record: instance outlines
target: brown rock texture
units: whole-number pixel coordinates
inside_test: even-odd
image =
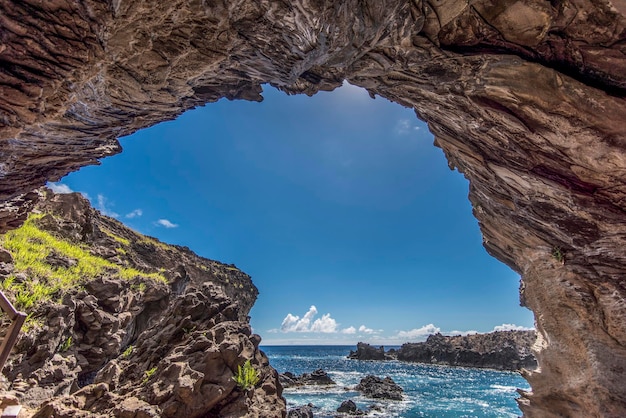
[[[626,59],[626,2],[603,0],[349,0],[338,2],[311,0],[268,1],[264,0],[82,1],[0,0],[0,230],[17,226],[34,200],[32,189],[121,150],[115,138],[178,115],[190,108],[223,98],[260,100],[261,84],[269,83],[288,93],[310,94],[335,88],[345,80],[414,110],[427,123],[451,164],[470,179],[470,199],[488,251],[523,275],[521,302],[535,312],[538,337],[536,348],[540,369],[527,377],[534,389],[519,401],[526,417],[626,417],[626,323],[626,153]]]
[[[430,335],[425,342],[415,343],[404,343],[396,353],[398,360],[431,364],[437,364],[466,367],[485,368],[514,371],[523,369],[532,370],[536,368],[537,362],[531,351],[531,347],[536,339],[535,331],[501,331],[484,334],[477,334],[462,336],[444,336],[440,334]]]
[[[258,293],[249,276],[234,267],[199,257],[186,248],[168,245],[130,230],[116,220],[100,215],[79,193],[56,195],[44,190],[32,216],[18,232],[31,246],[9,236],[0,241],[6,249],[0,263],[0,283],[4,291],[17,305],[31,314],[4,371],[8,385],[2,388],[17,397],[37,418],[62,417],[284,417],[285,403],[277,374],[259,347],[260,337],[251,333],[248,313]],[[56,289],[55,274],[71,278],[73,269],[81,269],[81,278],[75,283],[66,282],[47,297],[43,297],[30,306],[20,295],[30,293],[30,282]],[[239,388],[233,378],[248,359],[259,375],[259,383],[253,388]],[[35,254],[38,261],[23,263],[24,253]],[[84,252],[69,249],[63,243],[79,248]]]

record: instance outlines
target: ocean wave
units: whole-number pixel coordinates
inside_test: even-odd
[[[490,385],[490,388],[494,389],[495,392],[504,393],[514,393],[518,390],[516,386],[509,386],[505,385],[493,384],[494,385]]]

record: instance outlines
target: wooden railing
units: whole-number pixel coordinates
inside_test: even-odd
[[[17,340],[21,328],[26,318],[26,314],[15,309],[11,303],[6,297],[2,291],[0,291],[0,307],[9,317],[11,321],[11,325],[9,327],[0,347],[0,372],[1,372],[8,357]]]

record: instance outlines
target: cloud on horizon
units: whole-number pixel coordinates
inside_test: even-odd
[[[535,328],[533,327],[529,327],[519,326],[515,324],[503,324],[501,325],[495,326],[492,331],[492,332],[501,331],[512,331],[510,330],[519,331],[524,331],[535,330]]]
[[[280,330],[283,332],[306,332],[329,333],[337,332],[338,325],[335,319],[333,319],[329,313],[325,314],[320,318],[313,321],[318,312],[314,304],[309,309],[302,318],[296,315],[289,313],[287,315],[282,321]]]
[[[365,326],[366,325],[361,325],[358,329],[358,330],[360,333],[371,334],[375,333],[376,331],[372,329]]]
[[[431,323],[432,324],[425,325],[419,328],[412,329],[407,331],[400,331],[392,338],[403,340],[425,340],[428,336],[432,334],[436,334],[441,332],[440,328]]]
[[[341,333],[351,335],[356,333],[356,328],[353,326],[349,326],[351,327],[346,328],[341,331]]]
[[[174,228],[176,228],[180,225],[173,223],[167,219],[160,219],[155,222],[155,224],[158,226],[162,226],[169,229]]]
[[[335,334],[354,335],[358,333],[373,334],[379,332],[362,325],[358,328],[350,326],[341,330],[336,320],[332,317],[330,313],[326,313],[319,318],[315,319],[318,311],[315,305],[311,305],[308,311],[302,317],[288,313],[281,323],[280,332],[286,333],[293,332],[304,333],[308,332],[312,333]],[[279,331],[278,329],[271,329],[269,333],[275,333]]]

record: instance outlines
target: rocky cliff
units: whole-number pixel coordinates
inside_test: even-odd
[[[282,417],[286,407],[277,375],[259,349],[260,337],[251,333],[247,315],[258,293],[249,276],[234,267],[199,257],[187,248],[168,245],[130,230],[117,221],[100,214],[78,193],[57,195],[45,190],[24,226],[1,237],[0,282],[4,291],[18,307],[29,313],[25,328],[4,371],[3,389],[18,397],[34,417]],[[233,378],[248,359],[261,378],[254,388],[239,388]]]
[[[385,353],[383,346],[377,348],[365,343],[359,342],[356,351],[351,351],[347,358],[359,360],[396,360],[421,363],[515,371],[524,369],[533,371],[537,366],[537,362],[532,352],[531,348],[536,339],[535,331],[503,331],[483,334],[477,334],[462,336],[445,336],[439,333],[429,336],[425,342],[415,343],[405,343],[397,350],[391,349]]]
[[[427,123],[452,166],[458,168],[470,181],[470,198],[489,252],[522,274],[521,301],[536,313],[538,370],[526,376],[534,389],[519,401],[526,417],[591,416],[626,417],[626,387],[622,376],[626,365],[626,252],[626,99],[626,3],[622,0],[349,0],[338,2],[307,0],[168,1],[76,0],[60,1],[0,0],[0,230],[12,229],[23,221],[37,196],[32,189],[121,150],[115,138],[178,115],[187,109],[223,98],[261,100],[261,85],[268,82],[288,93],[312,94],[339,86],[345,80],[414,110]]]
[[[467,367],[487,368],[499,370],[508,370],[512,371],[524,369],[531,370],[537,368],[537,362],[531,351],[531,347],[536,338],[535,331],[506,331],[484,334],[478,334],[463,336],[445,336],[438,334],[429,336],[425,342],[419,343],[405,343],[397,351],[397,359],[403,361]]]

